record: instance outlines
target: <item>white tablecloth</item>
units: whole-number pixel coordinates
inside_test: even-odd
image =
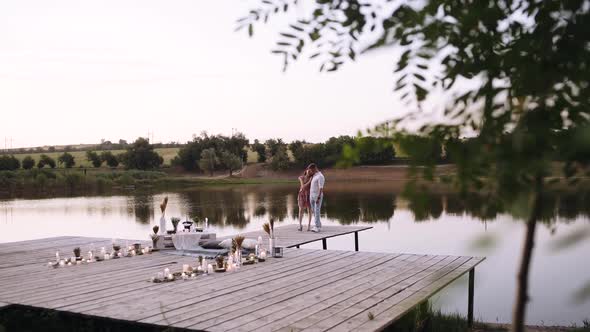
[[[202,239],[214,240],[216,237],[215,233],[197,232],[179,232],[172,235],[172,240],[174,247],[178,250],[194,250],[203,249],[199,245],[199,241]]]

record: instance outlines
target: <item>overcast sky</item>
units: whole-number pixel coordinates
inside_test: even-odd
[[[278,20],[270,26],[256,28],[254,39],[249,39],[245,31],[234,32],[236,19],[248,13],[248,2],[239,0],[140,0],[136,1],[104,0],[88,1],[8,0],[0,3],[0,145],[6,137],[12,137],[13,147],[61,144],[93,143],[105,139],[116,141],[120,138],[131,140],[153,131],[156,141],[185,141],[204,130],[229,135],[234,127],[251,138],[281,137],[287,140],[300,139],[319,141],[335,135],[352,134],[399,114],[404,109],[391,92],[393,87],[392,66],[394,59],[389,51],[373,53],[335,73],[318,73],[318,63],[300,62],[282,74],[280,58],[270,53],[282,22]]]

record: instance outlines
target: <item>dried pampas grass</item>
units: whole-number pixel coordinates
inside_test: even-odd
[[[269,223],[264,223],[262,226],[264,231],[270,236],[271,232],[271,229]]]
[[[160,203],[161,212],[164,213],[166,209],[168,201],[168,197],[166,196],[161,204]]]

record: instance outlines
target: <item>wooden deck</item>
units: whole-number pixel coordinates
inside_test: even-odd
[[[327,249],[327,239],[334,237],[355,233],[355,250],[359,252],[358,233],[367,230],[374,228],[370,226],[323,226],[321,232],[317,233],[309,231],[298,231],[298,225],[294,224],[282,226],[276,227],[274,231],[276,240],[275,246],[281,246],[289,248],[298,248],[302,245],[318,241],[323,241],[323,249]],[[265,244],[268,244],[268,235],[262,230],[256,231],[241,233],[247,238],[257,239],[260,235],[262,237]],[[221,238],[229,238],[229,236]]]
[[[217,273],[192,280],[157,284],[148,282],[149,278],[167,267],[174,271],[181,271],[182,264],[195,263],[194,258],[168,255],[159,253],[55,269],[45,266],[57,249],[66,254],[78,245],[86,253],[92,243],[96,247],[112,245],[110,239],[74,237],[60,237],[14,243],[0,244],[0,302],[52,309],[92,316],[197,330],[231,331],[373,331],[386,327],[416,305],[462,275],[472,271],[484,258],[430,255],[394,254],[364,252],[297,249],[286,249],[284,258],[270,258],[266,262],[243,267],[237,272]]]

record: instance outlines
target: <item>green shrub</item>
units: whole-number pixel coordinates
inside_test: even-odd
[[[26,170],[32,169],[33,168],[35,164],[35,160],[30,156],[27,156],[23,158],[22,163],[22,168]]]
[[[0,171],[12,171],[16,170],[20,168],[20,162],[17,158],[12,155],[1,155],[0,158]]]
[[[60,164],[64,165],[65,168],[72,168],[75,164],[75,160],[73,155],[67,152],[64,152],[63,154],[59,156],[58,161]]]
[[[96,152],[92,151],[87,151],[86,153],[86,157],[89,162],[96,168],[100,167],[102,163],[102,161],[100,157]]]
[[[40,169],[45,167],[46,165],[53,169],[54,168],[56,167],[56,163],[54,159],[48,156],[49,155],[42,154],[38,163],[37,162],[37,167]]]
[[[118,177],[117,182],[118,183],[121,185],[133,185],[135,182],[134,178],[129,174],[125,173]]]

